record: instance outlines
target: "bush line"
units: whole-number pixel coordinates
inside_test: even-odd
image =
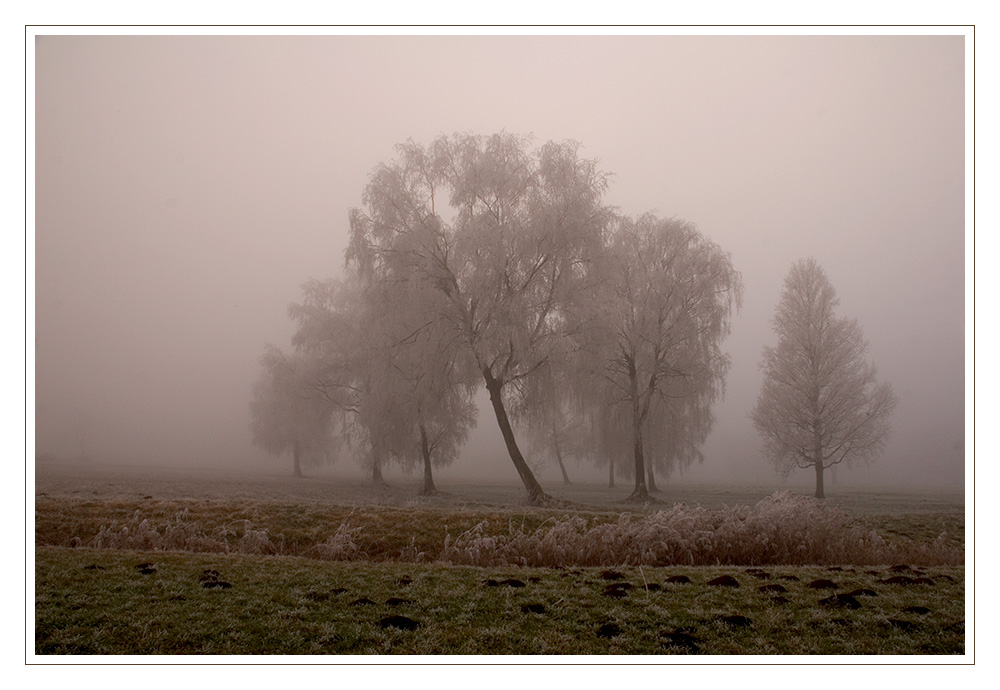
[[[584,517],[567,515],[549,519],[533,530],[507,523],[505,531],[486,520],[453,538],[448,534],[438,552],[421,551],[414,546],[389,554],[362,539],[362,528],[351,525],[349,515],[330,537],[296,555],[328,560],[390,560],[408,562],[437,562],[488,567],[510,565],[544,567],[632,565],[656,566],[679,565],[871,565],[897,563],[929,565],[962,565],[965,551],[949,544],[946,533],[929,543],[903,539],[891,542],[855,523],[846,513],[815,499],[780,491],[751,506],[736,506],[714,511],[680,504],[640,519],[626,512],[614,523],[589,525]],[[243,519],[207,532],[183,510],[168,524],[156,526],[136,512],[126,523],[103,526],[89,545],[99,549],[156,550],[266,554],[286,554],[283,540]]]

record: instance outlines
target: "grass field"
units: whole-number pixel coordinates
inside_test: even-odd
[[[118,469],[40,466],[36,475],[35,654],[228,655],[326,654],[721,655],[965,655],[964,502],[959,494],[859,492],[829,499],[821,509],[793,496],[773,503],[768,488],[711,487],[665,488],[662,504],[626,507],[603,486],[574,486],[556,492],[562,503],[550,509],[526,508],[516,486],[448,485],[439,497],[416,498],[416,482],[382,490],[357,481],[128,471]],[[744,542],[761,533],[771,542],[749,549]],[[733,578],[737,586],[709,584],[724,575]],[[699,560],[697,565],[683,564],[677,554]],[[803,550],[811,540],[830,548]],[[787,556],[809,553],[792,566]]]

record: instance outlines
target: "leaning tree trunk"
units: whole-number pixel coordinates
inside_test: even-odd
[[[304,476],[301,471],[300,452],[300,447],[298,441],[293,442],[293,459],[294,477],[301,478]]]
[[[532,505],[546,503],[550,498],[543,490],[524,459],[522,454],[517,445],[513,432],[502,398],[502,384],[492,374],[489,369],[484,368],[483,373],[486,385],[495,414],[510,457],[521,478],[527,492],[528,503]]]
[[[431,495],[437,493],[433,480],[429,444],[425,427],[421,423],[420,427],[421,449],[424,465],[424,476],[423,487],[421,491],[421,495]]]
[[[557,445],[556,452],[556,457],[562,476],[564,485],[570,485],[571,483],[569,478],[563,461],[562,457]]]

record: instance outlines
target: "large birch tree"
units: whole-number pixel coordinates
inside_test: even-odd
[[[412,142],[399,146],[397,160],[376,167],[362,197],[364,207],[350,212],[351,238],[347,258],[365,274],[416,276],[443,296],[438,319],[451,329],[452,337],[464,345],[486,387],[508,454],[524,485],[529,504],[549,500],[525,460],[514,433],[509,411],[517,402],[521,382],[559,354],[566,330],[565,308],[588,278],[589,266],[602,249],[603,236],[612,212],[601,203],[607,179],[594,162],[580,158],[575,143],[549,143],[532,152],[525,137],[503,133],[490,136],[458,135],[441,137],[425,148]]]

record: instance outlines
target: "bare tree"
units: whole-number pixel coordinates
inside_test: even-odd
[[[411,142],[398,147],[399,160],[377,167],[363,195],[364,210],[353,209],[350,215],[352,235],[347,257],[365,273],[417,275],[444,296],[439,318],[465,346],[485,384],[510,457],[526,489],[529,503],[541,503],[548,499],[523,456],[515,437],[507,408],[517,404],[519,384],[555,356],[566,330],[564,309],[588,274],[588,265],[601,250],[602,235],[611,214],[601,201],[607,180],[592,161],[579,159],[575,143],[548,143],[535,152],[527,151],[527,139],[504,133],[486,137],[465,134],[439,138],[427,149]]]
[[[644,437],[657,402],[683,397],[696,401],[702,409],[708,409],[723,390],[729,359],[721,350],[722,341],[729,334],[731,314],[741,306],[742,283],[727,254],[699,233],[693,225],[674,219],[662,220],[650,214],[635,220],[621,218],[610,242],[600,289],[591,291],[590,308],[581,311],[578,333],[591,360],[590,368],[605,382],[608,404],[626,408],[618,411],[630,426],[635,485],[629,501],[649,501]],[[656,423],[668,423],[666,416]]]
[[[750,418],[763,440],[766,454],[785,477],[794,468],[814,468],[817,498],[824,498],[824,470],[840,463],[871,462],[882,452],[889,430],[889,418],[897,402],[890,384],[876,382],[876,367],[866,359],[867,344],[858,321],[834,315],[839,300],[824,271],[813,258],[795,262],[786,278],[773,323],[779,341],[775,347],[764,347],[761,365],[765,379]]]
[[[293,460],[293,472],[296,477],[302,477],[302,464],[319,464],[334,460],[337,442],[332,411],[312,385],[313,377],[317,374],[316,362],[303,355],[288,355],[270,345],[260,359],[263,371],[253,387],[251,410],[251,430],[254,445],[275,456],[291,452]]]

